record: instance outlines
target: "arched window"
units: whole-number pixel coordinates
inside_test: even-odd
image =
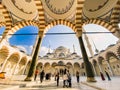
[[[59,56],[59,58],[64,58],[65,57],[64,53],[60,53]]]

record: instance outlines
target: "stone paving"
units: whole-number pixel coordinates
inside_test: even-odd
[[[102,81],[100,77],[96,77],[97,82],[94,83],[90,82],[86,82],[86,77],[80,77],[80,81],[79,85],[76,81],[76,78],[74,77],[72,77],[72,88],[63,88],[62,77],[60,83],[60,84],[57,88],[56,84],[56,80],[55,82],[53,77],[52,80],[48,81],[44,80],[44,82],[42,83],[39,82],[39,78],[36,80],[38,81],[26,82],[22,80],[23,79],[26,77],[24,76],[21,77],[22,79],[20,79],[20,77],[21,76],[17,76],[13,78],[11,79],[13,80],[9,79],[0,79],[0,90],[120,90],[120,77],[111,77],[111,79],[113,80],[109,81],[108,80]]]
[[[87,82],[82,82],[83,84],[96,88],[100,90],[120,90],[120,77],[111,77],[111,81],[109,81],[108,82],[107,77],[105,81],[102,81],[100,77],[96,77],[97,82],[95,83],[90,82],[92,83],[88,82],[90,83]]]

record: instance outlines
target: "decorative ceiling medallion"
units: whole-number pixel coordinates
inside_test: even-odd
[[[15,17],[22,19],[28,20],[32,20],[36,17],[37,13],[36,7],[34,1],[35,0],[29,0],[29,3],[28,0],[27,1],[26,3],[26,0],[4,0],[2,1],[3,5],[5,5],[7,7],[8,11],[12,13]]]
[[[24,13],[28,14],[32,14],[34,12],[31,11],[25,10],[24,6],[21,4],[21,6],[18,0],[11,0],[15,7]],[[28,4],[32,1],[30,0],[25,0],[24,2]],[[20,2],[21,2],[21,1],[20,0]]]
[[[32,1],[30,0],[24,0],[29,3]]]
[[[92,9],[92,8],[88,10],[91,12],[97,11],[98,10],[105,6],[109,0],[105,0],[102,4],[98,5],[97,7]]]
[[[83,8],[83,12],[86,17],[91,18],[97,18],[102,16],[109,12],[114,6],[117,2],[119,0],[85,0],[84,7]]]
[[[47,6],[50,10],[51,11],[56,14],[63,14],[69,11],[74,3],[75,0],[57,0],[57,2],[54,1],[56,0],[45,0],[45,2]]]

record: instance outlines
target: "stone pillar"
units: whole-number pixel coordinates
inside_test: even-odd
[[[114,73],[110,64],[108,60],[106,60],[108,66],[112,76],[114,76]]]
[[[2,66],[1,71],[4,72],[5,66],[10,55],[4,60],[4,62]]]
[[[25,81],[33,81],[34,79],[34,74],[36,67],[38,57],[41,41],[42,43],[42,37],[39,37],[37,43],[36,48],[35,46],[35,51],[34,51],[31,64],[27,77],[26,76]]]
[[[29,61],[28,60],[24,67],[22,74],[23,76],[25,73],[25,71]]]
[[[104,73],[103,72],[103,71],[100,64],[98,63],[97,62],[100,72]]]
[[[16,69],[20,62],[21,58],[20,58],[16,64],[15,68],[13,70],[12,75],[14,75]]]
[[[87,81],[90,82],[96,82],[95,77],[94,79],[94,74],[91,63],[89,62],[87,54],[85,48],[82,38],[83,37],[79,35],[81,35],[80,32],[80,31],[77,33],[78,35],[77,34],[78,38],[79,41],[82,54],[85,66],[85,68],[87,76]]]
[[[96,70],[94,64],[92,64],[95,76],[97,76]]]

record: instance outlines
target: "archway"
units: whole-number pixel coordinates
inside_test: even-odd
[[[20,57],[19,53],[13,53],[8,59],[3,70],[4,71],[5,71],[7,76],[9,76],[14,75],[16,67],[17,67],[17,64],[20,58]]]
[[[80,64],[76,62],[75,64],[74,62],[74,73],[75,75],[77,71],[80,72],[81,72],[80,69]]]
[[[119,74],[118,70],[116,66],[118,62],[118,58],[115,53],[111,52],[107,52],[106,56],[107,62],[106,60],[108,67],[108,69],[106,70],[109,74],[114,75],[119,75]]]
[[[22,75],[24,71],[25,66],[27,62],[27,57],[25,56],[23,57],[22,57],[20,61],[18,66],[17,67],[15,71],[15,75],[16,74]]]
[[[5,62],[9,55],[9,50],[6,46],[2,46],[2,48],[0,48],[0,70],[3,71],[3,67],[5,66],[3,66]]]
[[[44,65],[44,69],[43,69],[45,73],[51,73],[50,69],[51,67],[49,62],[46,62]]]
[[[66,66],[67,66],[69,71],[71,75],[74,75],[74,70],[73,66],[71,62],[67,62]]]

